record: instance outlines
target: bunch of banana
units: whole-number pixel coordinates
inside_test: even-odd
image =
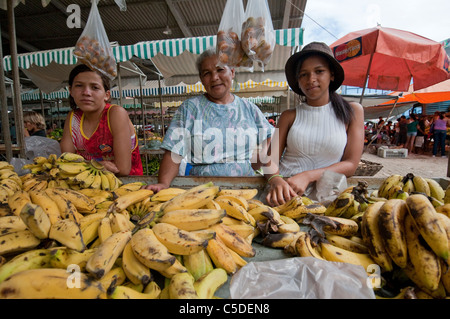
[[[370,197],[368,194],[368,186],[367,182],[359,181],[357,185],[348,187],[347,189],[342,192],[326,207],[326,211],[324,213],[325,216],[339,217],[351,219],[362,215],[368,206],[370,202]]]
[[[380,267],[383,272],[390,272],[396,269],[401,269],[420,290],[435,298],[444,298],[449,292],[443,284],[447,279],[447,274],[442,273],[442,266],[449,263],[450,227],[450,219],[447,215],[439,213],[430,200],[424,193],[412,193],[404,200],[391,198],[384,202],[380,201],[369,205],[362,219],[361,231],[364,242],[369,250],[369,254]]]
[[[377,196],[383,198],[390,199],[394,198],[405,199],[410,195],[416,193],[421,193],[429,197],[432,201],[435,207],[442,206],[445,202],[445,195],[446,191],[435,179],[427,178],[411,173],[409,173],[404,176],[394,174],[386,178],[382,183],[377,191]]]
[[[22,181],[15,170],[13,165],[6,161],[0,161],[0,204],[6,204],[9,197],[22,188]]]

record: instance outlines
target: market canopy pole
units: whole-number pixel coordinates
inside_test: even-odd
[[[3,60],[2,41],[0,36],[0,94],[1,100],[0,99],[1,112],[1,121],[3,124],[2,128],[3,138],[5,145],[6,159],[9,163],[12,158],[12,147],[11,136],[9,128],[9,120],[7,102],[5,82],[5,78],[3,64]]]
[[[20,150],[20,154],[19,152],[21,158],[26,158],[25,153],[25,145],[24,132],[23,117],[21,99],[20,88],[19,65],[18,67],[17,49],[15,28],[14,7],[13,0],[8,0],[7,5],[9,28],[10,46],[13,77],[14,99],[14,109],[15,121],[16,135],[18,143]]]

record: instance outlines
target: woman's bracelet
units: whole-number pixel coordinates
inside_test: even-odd
[[[273,175],[272,176],[268,178],[267,182],[269,182],[272,178],[276,177],[280,177],[283,178],[283,175],[277,174]]]

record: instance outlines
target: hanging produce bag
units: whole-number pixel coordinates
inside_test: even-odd
[[[217,53],[219,57],[219,61],[220,65],[226,65],[232,67],[238,67],[251,68],[253,65],[253,61],[249,59],[242,49],[240,39],[242,24],[245,14],[242,0],[228,0],[227,2],[222,16],[217,35]]]
[[[245,12],[245,20],[242,26],[242,36],[241,34],[242,47],[244,51],[251,59],[259,64],[263,70],[272,56],[275,45],[275,33],[267,0],[249,0]]]
[[[89,66],[91,69],[96,70],[110,78],[112,81],[117,75],[117,66],[110,43],[101,19],[98,9],[97,4],[99,0],[92,0],[92,4],[87,23],[80,37],[77,42],[73,53],[77,57],[79,61]]]

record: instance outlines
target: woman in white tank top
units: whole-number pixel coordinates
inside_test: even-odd
[[[285,70],[288,83],[292,90],[301,96],[305,102],[292,109],[284,111],[280,116],[275,134],[270,147],[270,163],[263,170],[269,186],[268,194],[266,200],[272,206],[283,204],[296,195],[303,195],[308,187],[318,180],[327,169],[351,177],[357,169],[362,154],[364,143],[364,111],[360,104],[343,100],[335,91],[340,87],[344,79],[344,72],[339,62],[335,59],[331,50],[325,43],[313,42],[303,48],[303,50],[291,56],[286,64]]]

